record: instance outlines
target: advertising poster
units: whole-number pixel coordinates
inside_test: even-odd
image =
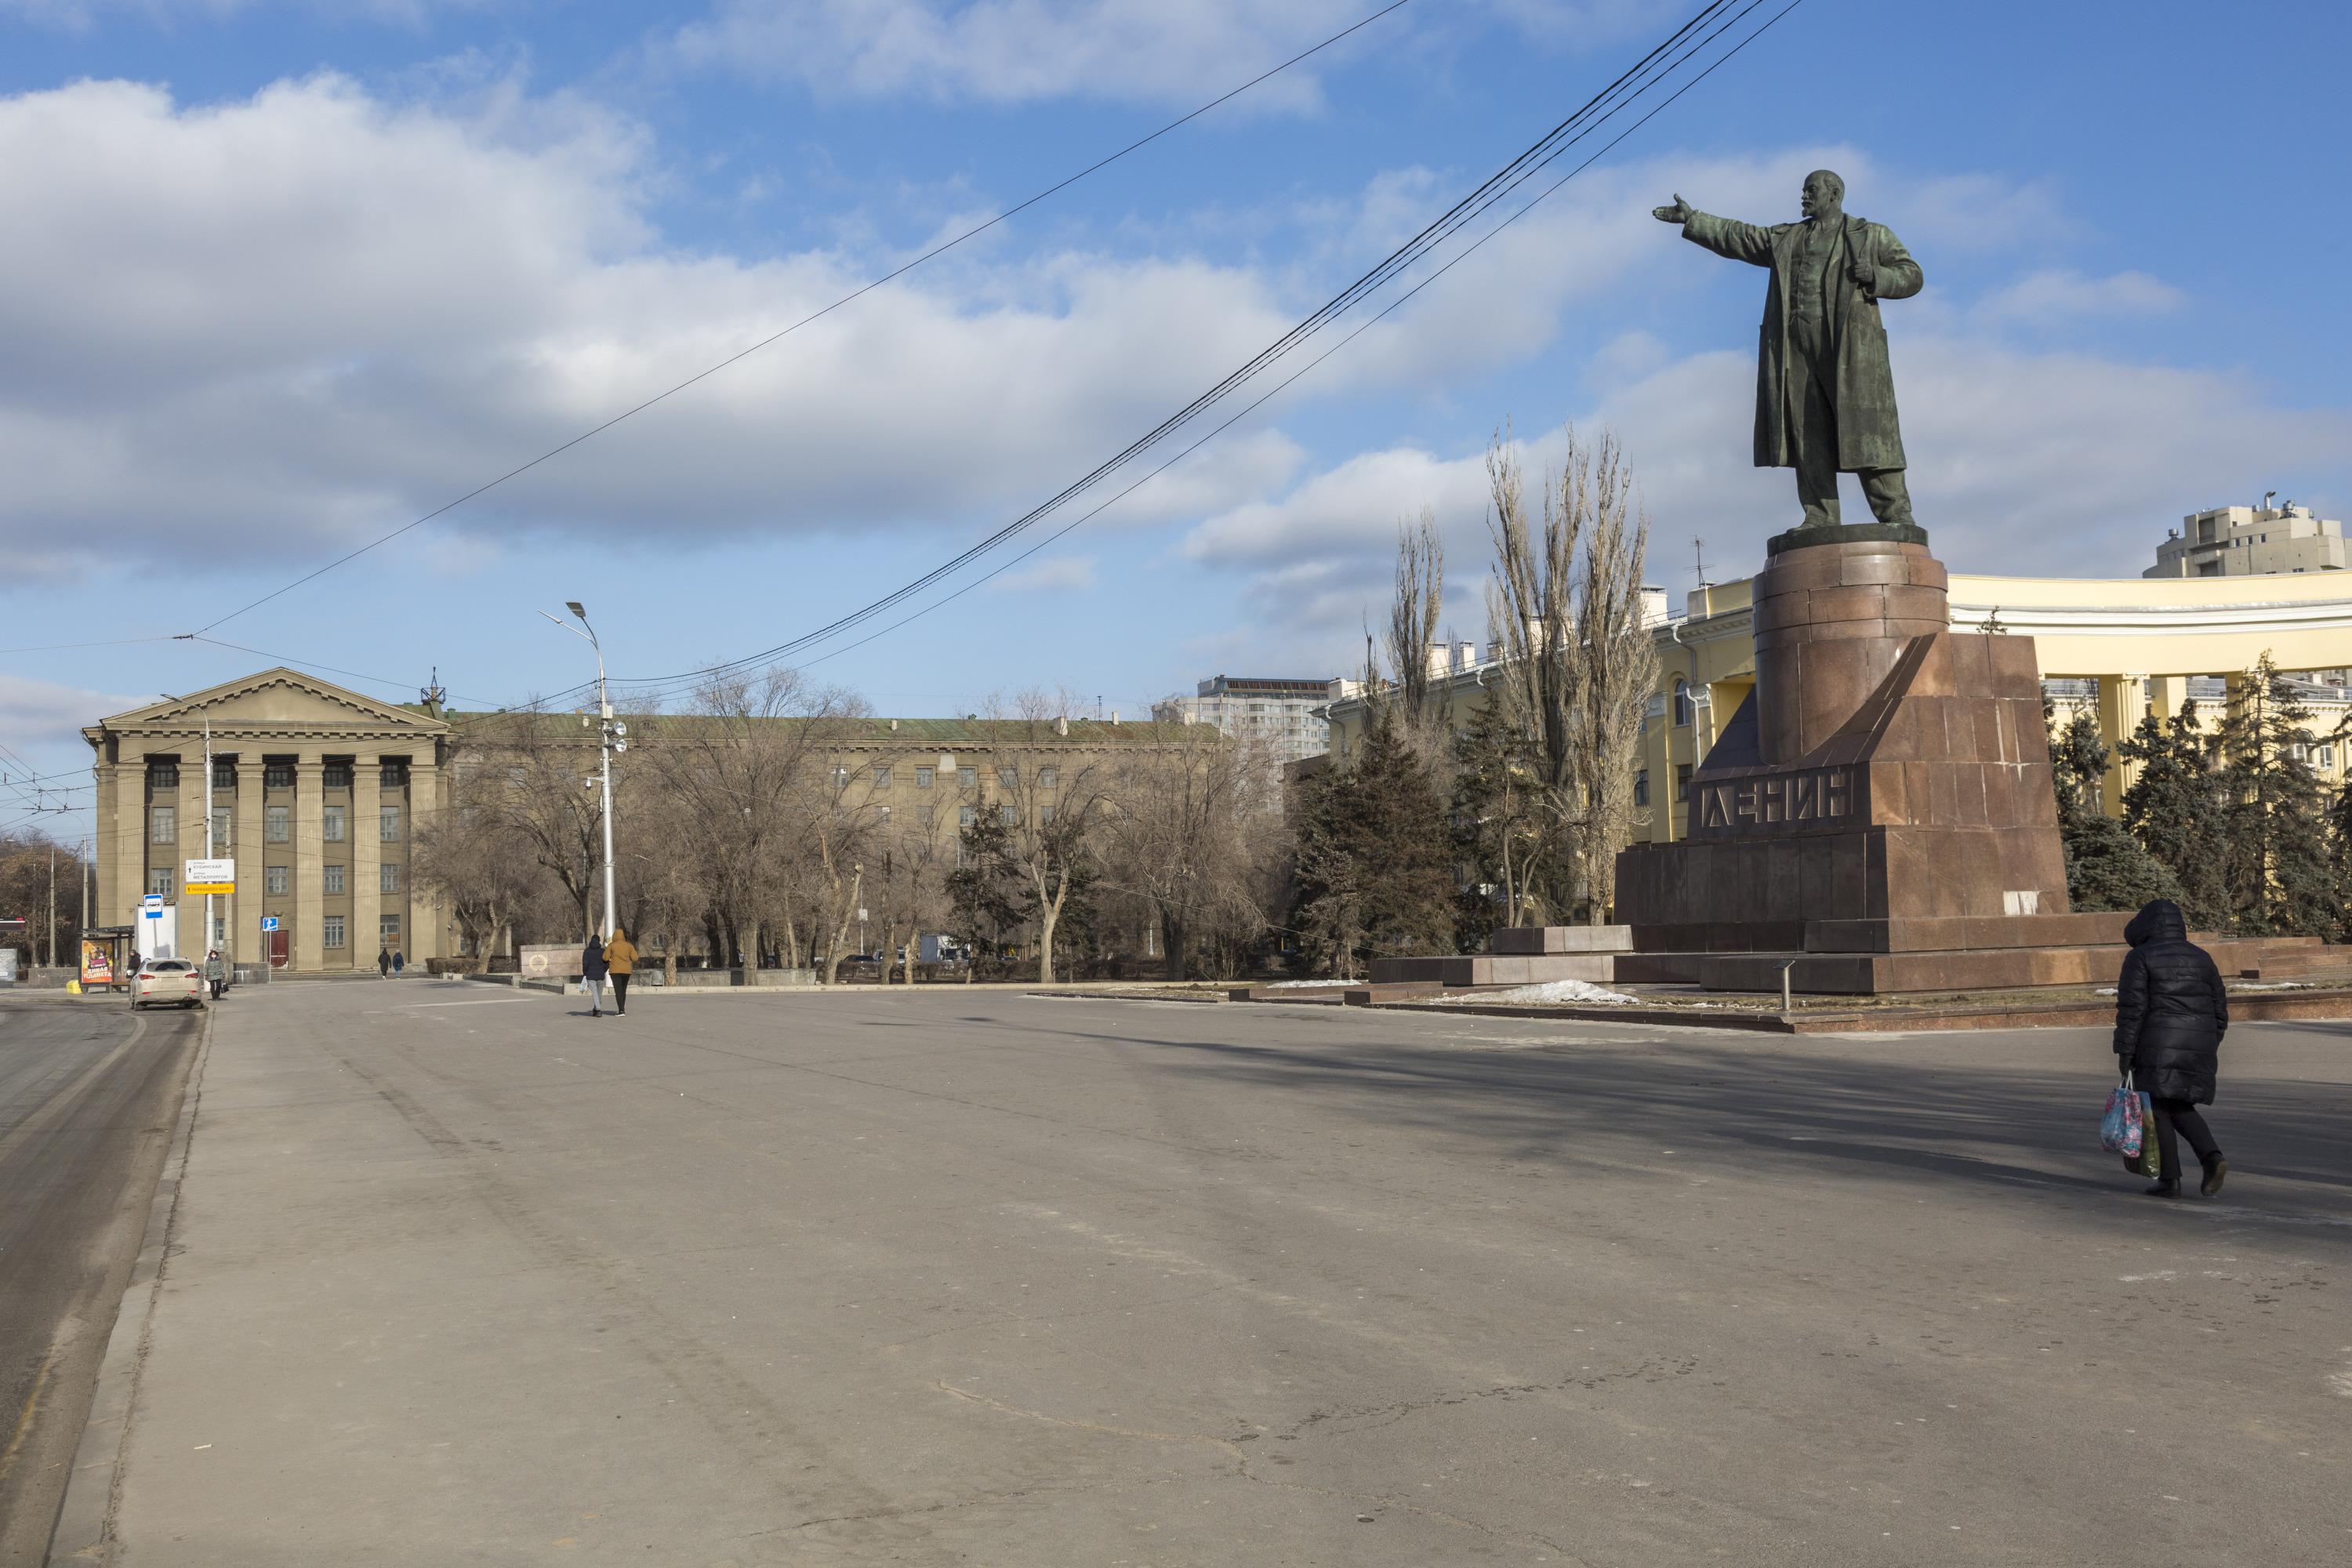
[[[81,961],[80,978],[83,984],[110,984],[114,982],[110,945],[86,939],[81,942]]]

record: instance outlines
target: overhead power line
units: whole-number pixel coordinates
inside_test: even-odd
[[[871,603],[811,632],[740,658],[673,674],[616,680],[637,702],[658,701],[699,681],[786,658],[836,637],[950,576],[1071,502],[1191,422],[1357,306],[1532,179],[1536,174],[1668,80],[1768,1],[1713,0],[1571,114],[1386,258],[1237,369],[1079,479],[961,552]],[[1753,41],[1802,2],[1790,0],[1781,9],[1687,79],[1601,150],[1534,199],[1538,202]],[[1179,459],[1234,422],[1230,420],[1178,456]],[[585,688],[566,688],[549,700],[558,702]],[[1454,264],[1450,262],[1412,289],[1414,292]],[[1331,352],[1361,332],[1360,326]]]
[[[197,628],[197,634],[207,633],[453,510],[757,353],[1083,180],[1402,8],[1411,0],[1393,0],[1323,40],[939,244],[829,304],[751,343],[703,370],[408,522]]]

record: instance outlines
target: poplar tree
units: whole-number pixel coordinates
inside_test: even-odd
[[[1463,952],[1483,952],[1494,927],[1531,923],[1536,902],[1530,881],[1543,845],[1542,826],[1531,785],[1528,749],[1523,735],[1512,726],[1501,702],[1490,701],[1476,708],[1455,743],[1452,808],[1455,851],[1472,879],[1457,902],[1455,942]]]
[[[2091,713],[2079,712],[2052,737],[2053,773],[2070,901],[2075,911],[2135,910],[2155,899],[2179,899],[2179,887],[2170,871],[2150,856],[2121,824],[2103,814],[2095,794],[2107,768],[2110,752]]]
[[[2190,699],[2169,719],[2151,711],[2116,750],[2138,766],[2137,776],[2123,794],[2123,824],[2136,840],[2171,874],[2179,889],[2178,900],[2192,930],[2227,930],[2232,915],[2224,889],[2224,825],[2220,781],[2209,759],[2208,743],[2197,728],[2198,704]]]

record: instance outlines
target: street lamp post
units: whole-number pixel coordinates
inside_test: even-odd
[[[540,614],[551,622],[590,642],[596,657],[600,740],[600,771],[602,789],[602,817],[604,908],[603,933],[608,941],[615,923],[615,906],[611,772],[611,757],[615,750],[625,751],[625,724],[615,722],[608,694],[605,672],[599,642],[580,602],[571,601],[565,606],[581,623],[579,629],[543,611]]]

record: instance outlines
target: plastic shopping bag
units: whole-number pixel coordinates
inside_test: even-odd
[[[2129,1157],[2140,1155],[2146,1140],[2147,1126],[2143,1113],[2143,1096],[2133,1090],[2128,1073],[2122,1083],[2111,1092],[2101,1121],[2100,1139],[2103,1149]]]
[[[2155,1113],[2150,1097],[2143,1093],[2137,1095],[2143,1131],[2137,1173],[2153,1180],[2161,1176],[2161,1147],[2156,1126]]]

